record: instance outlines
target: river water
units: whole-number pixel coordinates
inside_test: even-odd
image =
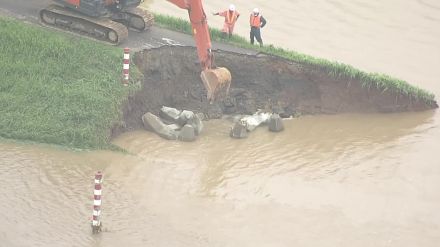
[[[386,114],[348,114],[333,116],[307,116],[285,122],[286,131],[278,134],[270,133],[264,128],[258,129],[245,140],[231,140],[228,136],[229,122],[219,120],[207,122],[203,135],[194,143],[169,142],[143,131],[123,134],[113,142],[128,150],[128,154],[106,151],[72,151],[46,145],[20,144],[3,140],[0,145],[0,246],[317,246],[437,246],[440,241],[440,162],[437,154],[440,149],[440,115],[437,110],[418,113]],[[235,0],[236,7],[242,14],[235,32],[244,35],[248,33],[247,16],[251,9],[258,6],[269,23],[262,32],[264,41],[316,56],[351,64],[366,71],[386,73],[404,79],[440,95],[440,3],[436,0],[316,0],[312,1],[300,0],[255,1]],[[103,234],[91,236],[90,222],[92,207],[93,175],[96,170],[104,171],[103,200]],[[166,1],[149,1],[152,10],[186,18],[186,13]],[[207,13],[226,8],[228,4],[220,1],[205,1]],[[219,17],[209,17],[210,25],[221,27],[222,21]]]

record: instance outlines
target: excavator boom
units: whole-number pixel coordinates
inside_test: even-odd
[[[188,10],[189,18],[192,28],[197,50],[198,56],[202,70],[201,77],[203,83],[207,91],[207,98],[212,102],[227,96],[231,81],[231,75],[228,69],[222,67],[214,68],[213,61],[213,56],[211,48],[211,41],[208,24],[207,23],[207,17],[203,8],[202,0],[166,0],[183,9]]]
[[[53,0],[55,3],[40,11],[40,18],[43,24],[71,32],[76,33],[116,45],[121,43],[128,35],[128,28],[139,31],[147,30],[153,24],[153,16],[149,13],[137,7],[141,2],[141,0]],[[177,6],[188,11],[189,17],[197,49],[198,56],[202,70],[201,75],[201,79],[207,91],[207,98],[211,103],[224,97],[228,94],[231,81],[231,75],[228,69],[224,68],[216,68],[213,63],[213,55],[211,49],[211,39],[207,22],[207,17],[203,8],[202,0],[166,0]]]

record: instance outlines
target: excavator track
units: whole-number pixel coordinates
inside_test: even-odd
[[[123,24],[113,21],[107,18],[91,18],[78,13],[76,13],[61,6],[53,4],[40,11],[40,19],[43,24],[59,29],[86,36],[115,45],[119,44],[128,37],[128,30]]]
[[[124,10],[123,9],[122,13],[126,14],[130,17],[126,21],[126,26],[131,29],[140,32],[150,29],[154,23],[154,15],[149,12],[145,10],[138,8],[132,8]]]

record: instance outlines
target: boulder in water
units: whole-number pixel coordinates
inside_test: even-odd
[[[195,132],[196,135],[200,135],[203,129],[203,124],[202,119],[198,116],[200,115],[195,114],[192,118],[187,121],[187,124],[191,125],[194,128]]]
[[[178,123],[179,124],[183,126],[191,119],[193,119],[195,115],[192,111],[184,110],[180,113],[180,114],[177,121]]]
[[[282,120],[283,119],[279,116],[280,115],[275,113],[270,116],[268,124],[269,128],[269,131],[275,132],[279,132],[283,130],[284,130],[284,126]]]
[[[163,106],[160,111],[159,114],[160,117],[165,121],[172,123],[176,123],[179,118],[181,111],[174,108]]]
[[[163,123],[161,119],[153,114],[149,112],[148,112],[142,116],[142,119],[145,129],[152,131],[156,133],[160,136],[166,139],[171,140],[177,140],[178,135],[176,131],[169,126]]]
[[[239,139],[246,138],[248,135],[246,125],[244,122],[239,121],[235,123],[231,129],[230,134],[231,137],[234,138]]]
[[[194,127],[188,124],[186,124],[181,130],[178,138],[179,140],[187,142],[195,141],[196,140],[196,136]]]

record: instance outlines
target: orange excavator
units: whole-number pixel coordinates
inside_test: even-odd
[[[55,3],[40,11],[40,21],[46,25],[87,36],[99,40],[116,45],[119,44],[128,37],[128,29],[139,31],[149,30],[153,23],[153,15],[150,13],[138,7],[142,0],[54,0]],[[201,79],[207,91],[207,97],[210,102],[224,98],[228,93],[231,81],[231,75],[228,69],[221,67],[215,67],[213,62],[214,60],[211,48],[211,41],[207,21],[207,17],[203,9],[202,0],[166,0],[179,7],[188,11],[190,23],[191,23],[197,49],[198,56],[202,70],[201,75]]]

